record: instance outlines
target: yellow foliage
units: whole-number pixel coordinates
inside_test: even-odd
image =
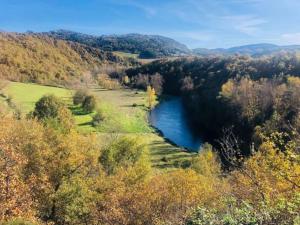
[[[13,188],[12,193],[18,208],[10,209],[8,204],[0,208],[0,212],[4,208],[4,217],[8,212],[13,216],[21,216],[26,213],[25,218],[27,218],[28,211],[35,209],[41,217],[51,220],[56,220],[57,214],[60,213],[55,200],[63,184],[74,177],[81,177],[81,179],[88,179],[87,174],[98,172],[98,160],[99,155],[96,151],[95,140],[95,136],[83,136],[72,130],[66,134],[62,134],[50,128],[44,127],[36,121],[24,120],[20,121],[8,118],[0,120],[0,149],[6,150],[5,154],[11,154],[10,160],[12,164],[12,181],[10,184]],[[0,173],[3,178],[7,177],[7,174],[1,174],[7,170],[1,168]],[[6,190],[1,188],[6,186],[1,185],[0,188],[0,192]],[[10,200],[11,207],[15,207]],[[5,148],[6,143],[8,147]],[[34,205],[30,201],[35,203]]]
[[[202,205],[210,206],[218,203],[222,190],[220,186],[214,185],[215,182],[198,174],[194,171],[189,169],[185,170],[181,169],[173,172],[156,175],[151,178],[137,184],[128,186],[120,181],[120,179],[110,178],[110,186],[106,187],[106,191],[103,198],[98,205],[102,209],[99,213],[99,220],[104,221],[104,224],[134,225],[145,224],[162,224],[166,223],[175,224],[179,224],[187,215],[190,209],[197,206]]]
[[[221,95],[226,98],[230,98],[233,94],[235,86],[234,81],[231,79],[229,79],[226,83],[222,85],[221,90]]]
[[[147,104],[149,108],[149,109],[153,109],[154,105],[155,105],[156,95],[155,89],[153,88],[149,85],[147,87]]]
[[[123,80],[124,84],[129,84],[130,83],[130,79],[127,75],[123,77]]]
[[[235,195],[240,199],[248,201],[254,204],[261,202],[274,205],[283,199],[291,199],[296,193],[300,191],[300,156],[296,152],[295,145],[291,144],[286,145],[289,146],[284,153],[276,147],[275,143],[269,140],[262,143],[257,153],[246,161],[244,167],[239,171],[233,172],[231,179]]]
[[[94,71],[95,68],[101,68],[111,64],[115,64],[119,65],[125,63],[123,59],[112,57],[109,53],[73,42],[69,42],[61,40],[58,40],[42,35],[20,34],[8,33],[0,33],[0,79],[7,79],[15,81],[28,82],[33,82],[50,85],[61,85],[74,84],[78,82],[82,82],[91,77],[89,72]]]
[[[29,185],[25,184],[22,179],[22,168],[26,165],[27,161],[25,157],[21,153],[16,151],[16,147],[19,147],[14,144],[18,141],[18,137],[11,138],[12,133],[8,132],[10,129],[14,129],[14,125],[8,117],[6,120],[1,120],[0,127],[0,205],[0,220],[7,220],[16,217],[34,218],[34,202],[31,196],[30,189]]]
[[[212,146],[208,144],[204,144],[199,153],[196,157],[194,157],[192,161],[191,168],[197,172],[205,177],[216,177],[221,175],[221,165],[217,155],[215,152],[213,152]]]
[[[294,86],[300,88],[300,78],[298,77],[290,76],[286,79],[288,80],[288,85]]]
[[[107,74],[100,74],[98,77],[98,84],[102,87],[106,89],[112,90],[116,89],[120,89],[120,87],[121,87],[119,82],[118,81],[118,80],[111,79]]]

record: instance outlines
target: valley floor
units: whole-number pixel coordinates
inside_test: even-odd
[[[72,97],[73,91],[68,89],[31,84],[27,84],[15,82],[10,82],[3,90],[3,95],[0,101],[8,101],[14,106],[14,110],[19,110],[24,116],[34,109],[35,102],[39,100],[44,95],[49,94],[53,94],[63,99],[72,111],[74,115],[75,120],[78,130],[83,133],[92,132],[96,132],[100,140],[105,140],[116,135],[131,135],[143,137],[150,150],[152,164],[154,168],[168,170],[181,166],[188,162],[191,158],[193,154],[184,151],[180,148],[172,145],[152,129],[147,120],[147,112],[145,106],[145,93],[140,91],[127,89],[109,90],[93,86],[88,88],[91,93],[97,97],[99,103],[99,107],[104,111],[107,119],[97,129],[91,125],[93,113],[89,114],[82,113],[79,108],[72,104]]]

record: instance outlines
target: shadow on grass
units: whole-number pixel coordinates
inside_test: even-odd
[[[183,149],[177,148],[171,145],[168,145],[160,141],[153,141],[150,145],[151,151],[151,155],[153,158],[151,161],[153,166],[156,168],[161,169],[168,169],[181,168],[186,167],[186,166],[190,161],[194,154],[186,152],[185,149]]]
[[[78,124],[78,126],[93,126],[93,125],[92,121],[88,122]]]
[[[127,107],[136,108],[141,107],[145,107],[145,105],[143,104],[138,104],[132,103],[134,104],[125,104],[120,106],[123,107]]]
[[[113,90],[101,88],[93,88],[93,91],[98,92],[104,92],[111,91]]]
[[[69,108],[71,111],[73,115],[87,115],[90,113],[87,113],[83,110],[81,106],[70,106]]]

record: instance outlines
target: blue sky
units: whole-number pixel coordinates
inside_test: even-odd
[[[0,30],[21,32],[30,30],[35,31],[46,31],[58,29],[67,29],[96,35],[107,34],[141,33],[146,34],[158,34],[173,38],[187,45],[192,48],[199,47],[209,48],[226,47],[257,43],[272,43],[284,45],[300,44],[300,0],[0,0]]]

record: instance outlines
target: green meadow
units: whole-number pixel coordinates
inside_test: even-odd
[[[72,94],[72,91],[67,89],[47,86],[45,86],[34,84],[29,84],[14,82],[10,82],[4,89],[3,91],[5,95],[11,99],[18,107],[21,111],[23,113],[27,113],[34,109],[35,104],[43,95],[52,94],[56,95],[58,97],[62,98],[63,100],[68,102],[71,98]]]
[[[150,150],[152,165],[158,169],[165,169],[169,170],[189,162],[193,154],[183,151],[178,147],[174,146],[167,142],[152,129],[147,120],[147,111],[145,105],[145,92],[130,89],[108,90],[97,87],[89,87],[90,93],[96,96],[98,103],[98,108],[103,114],[105,119],[99,126],[93,127],[91,122],[95,112],[90,114],[84,114],[79,106],[74,106],[72,102],[72,95],[74,91],[69,89],[45,86],[35,84],[25,83],[11,82],[3,89],[3,94],[11,100],[17,107],[24,116],[34,109],[35,104],[43,95],[52,94],[60,98],[68,105],[74,116],[78,131],[84,133],[95,132],[99,135],[99,139],[104,141],[102,143],[107,143],[108,138],[118,135],[133,135],[142,137],[146,145],[148,145]],[[0,101],[5,101],[3,96]]]
[[[139,55],[139,54],[128,53],[119,51],[114,51],[113,53],[118,56],[120,57],[131,58],[137,59]]]

